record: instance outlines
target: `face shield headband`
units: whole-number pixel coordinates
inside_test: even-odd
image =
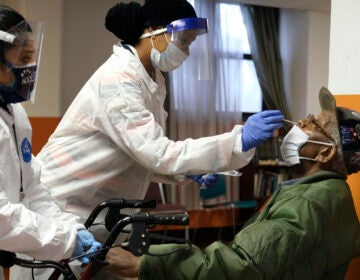
[[[208,40],[208,36],[203,35],[208,33],[208,22],[207,18],[201,18],[195,17],[193,18],[186,18],[173,21],[164,28],[143,34],[140,39],[151,37],[164,33],[170,34],[170,40],[174,45],[185,53],[189,54],[189,58],[182,64],[190,64],[191,72],[193,72],[198,80],[212,80],[212,66]]]
[[[178,39],[179,32],[180,33],[184,31],[194,30],[196,34],[197,35],[201,35],[207,33],[208,33],[208,26],[207,19],[205,18],[183,18],[185,19],[180,19],[172,22],[169,24],[164,28],[152,31],[152,32],[145,33],[139,38],[141,39],[150,37],[161,34],[165,32],[171,34],[171,40],[174,41]]]
[[[6,65],[6,70],[2,72],[3,78],[8,83],[0,85],[0,97],[4,103],[15,103],[30,100],[34,103],[35,96],[35,92],[37,81],[37,76],[43,36],[43,24],[39,22],[24,21],[6,31],[0,31],[0,39],[2,42],[3,50],[0,62]]]

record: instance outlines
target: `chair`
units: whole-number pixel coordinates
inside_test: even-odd
[[[219,178],[217,182],[213,187],[209,188],[200,188],[201,208],[204,209],[209,209],[220,208],[225,210],[227,209],[231,209],[231,217],[233,232],[234,236],[236,233],[236,224],[237,226],[236,217],[236,209],[256,209],[257,205],[257,201],[252,199],[248,200],[228,201],[226,197],[227,192],[226,179],[224,175],[219,175]],[[221,236],[222,226],[219,226],[219,240]],[[224,211],[223,215],[225,216],[228,212]],[[216,199],[218,202],[214,203],[212,202]]]
[[[145,197],[145,200],[156,200],[157,204],[156,208],[154,209],[148,209],[147,212],[151,213],[178,214],[184,214],[188,215],[185,205],[179,204],[167,203],[165,198],[164,187],[162,183],[150,183],[149,188]],[[185,226],[185,239],[189,241],[189,226]],[[167,231],[167,227],[165,227],[165,232]]]

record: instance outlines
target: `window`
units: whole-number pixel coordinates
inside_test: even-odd
[[[201,36],[206,36],[206,41],[209,46],[212,62],[208,67],[212,67],[213,79],[209,81],[198,81],[194,69],[199,64],[191,54],[195,53],[193,43],[190,48],[190,55],[181,67],[170,73],[171,113],[177,121],[186,120],[187,122],[202,119],[206,120],[216,118],[218,123],[220,118],[226,118],[226,122],[238,122],[242,120],[242,113],[251,113],[261,111],[262,107],[262,95],[251,54],[246,30],[241,13],[240,3],[230,3],[225,1],[209,0],[188,0],[194,6],[199,17],[205,17],[209,19],[209,33],[198,37],[196,44]]]
[[[219,1],[216,5],[215,11],[218,15],[219,23],[215,23],[219,28],[217,35],[221,38],[215,41],[219,43],[214,46],[215,52],[214,56],[215,62],[215,69],[220,72],[216,77],[216,89],[219,93],[225,89],[227,91],[220,95],[224,98],[223,102],[216,102],[216,111],[225,111],[225,103],[233,104],[233,106],[227,106],[231,111],[244,112],[256,112],[261,111],[262,105],[262,98],[261,91],[253,62],[251,57],[251,53],[246,28],[244,24],[239,4],[233,4],[223,3]]]

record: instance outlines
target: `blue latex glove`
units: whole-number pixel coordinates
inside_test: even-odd
[[[212,188],[217,182],[219,178],[219,175],[217,174],[201,174],[197,175],[187,175],[186,177],[191,179],[198,183],[203,187],[208,188]]]
[[[78,229],[75,248],[73,252],[72,257],[76,257],[83,254],[95,252],[97,250],[101,247],[101,243],[100,243],[96,241],[91,233],[84,229]],[[80,261],[84,264],[89,264],[91,255],[88,255],[81,258],[80,257]]]
[[[253,115],[248,118],[244,125],[242,132],[242,149],[244,152],[249,150],[257,146],[266,140],[272,137],[275,130],[283,126],[282,121],[284,118],[283,114],[278,110],[267,110]]]

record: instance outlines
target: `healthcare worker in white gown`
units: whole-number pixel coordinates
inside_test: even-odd
[[[40,182],[40,165],[32,155],[31,144],[32,130],[27,116],[20,102],[27,101],[33,97],[37,78],[37,70],[40,54],[42,35],[42,23],[32,23],[27,21],[16,11],[6,6],[0,5],[0,251],[0,262],[8,260],[6,251],[24,255],[41,260],[52,260],[56,261],[96,250],[101,244],[95,241],[92,235],[77,222],[78,217],[71,214],[62,212],[45,185]],[[18,270],[19,267],[13,266],[10,272],[11,279],[31,279],[31,269]],[[86,264],[89,260],[88,256],[81,260]],[[0,266],[0,280],[3,276]],[[83,246],[89,246],[89,250],[85,250]],[[38,272],[34,271],[34,276]]]
[[[161,71],[167,72],[179,67],[191,52],[190,44],[199,36],[207,32],[207,21],[203,18],[198,18],[192,6],[185,0],[147,0],[144,5],[134,2],[117,4],[108,11],[105,21],[105,27],[119,38],[120,42],[113,46],[113,53],[103,65],[99,67],[82,88],[66,112],[57,128],[41,151],[38,156],[42,166],[41,180],[48,185],[52,193],[59,201],[65,210],[80,215],[85,219],[90,211],[99,203],[110,198],[143,199],[151,181],[166,181],[173,180],[180,182],[187,175],[202,174],[241,168],[250,162],[254,154],[254,147],[272,136],[274,130],[280,128],[283,116],[278,110],[265,111],[251,117],[244,126],[236,125],[229,133],[196,139],[187,139],[183,141],[174,141],[166,137],[165,128],[167,113],[164,109],[164,102],[166,95],[164,78]],[[199,176],[189,176],[196,180]]]

